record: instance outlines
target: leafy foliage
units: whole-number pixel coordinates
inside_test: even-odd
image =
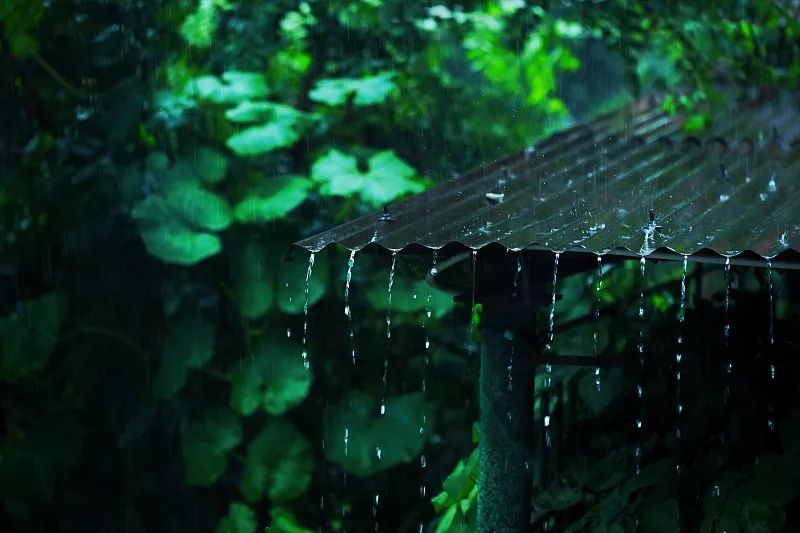
[[[735,2],[673,5],[665,2],[538,2],[476,0],[427,4],[394,0],[325,1],[167,0],[160,2],[6,0],[0,3],[0,152],[0,506],[0,521],[9,531],[273,531],[277,532],[415,530],[428,522],[444,532],[473,527],[475,515],[477,464],[469,429],[477,415],[474,399],[477,361],[467,344],[470,312],[421,280],[430,260],[414,265],[399,256],[391,306],[387,297],[387,259],[356,253],[346,316],[342,311],[347,255],[331,250],[316,254],[312,270],[304,253],[287,254],[290,243],[514,151],[561,127],[648,92],[667,89],[666,110],[686,113],[689,132],[708,127],[718,82],[798,89],[798,23],[792,2]],[[680,448],[673,437],[673,393],[663,376],[672,374],[675,290],[659,290],[649,296],[647,333],[653,333],[646,385],[650,436],[632,442],[631,368],[603,369],[598,387],[593,369],[556,371],[555,382],[568,392],[543,397],[538,376],[536,409],[572,414],[562,446],[573,445],[569,435],[585,435],[577,449],[561,449],[556,461],[543,456],[536,466],[536,525],[581,531],[676,530],[731,531],[796,530],[798,414],[774,401],[774,390],[794,399],[789,379],[772,386],[760,365],[771,355],[751,314],[739,316],[733,383],[692,368],[684,390],[687,412],[697,414]],[[638,289],[636,265],[606,267],[597,350],[601,354],[630,354],[640,325],[627,311]],[[556,323],[577,322],[554,340],[557,354],[591,353],[595,326],[579,320],[592,312],[594,278],[581,274],[564,279]],[[721,307],[708,274],[692,315],[706,331],[719,330]],[[762,278],[742,271],[733,310],[766,309]],[[798,310],[777,305],[776,330],[792,333]],[[748,404],[726,411],[711,391],[726,387]],[[684,490],[673,474],[673,456],[682,450],[684,473],[693,490]],[[644,455],[639,476],[630,476],[636,446]],[[701,348],[697,354],[724,353],[708,336]],[[652,283],[676,283],[676,271],[663,271]],[[780,434],[764,429],[767,410]]]

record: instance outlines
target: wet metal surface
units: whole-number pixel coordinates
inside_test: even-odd
[[[692,259],[724,263],[726,257],[739,264],[761,264],[766,257],[786,266],[800,265],[800,111],[797,101],[781,100],[756,105],[740,103],[714,117],[712,128],[700,137],[686,137],[683,116],[665,114],[654,97],[561,132],[502,161],[481,167],[415,196],[297,243],[313,253],[337,242],[352,250],[377,247],[393,251],[418,248],[479,249],[493,242],[511,250],[579,251],[622,256],[650,256],[663,259],[680,259],[680,254],[693,255]]]

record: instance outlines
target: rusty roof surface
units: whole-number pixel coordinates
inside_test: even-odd
[[[656,97],[644,99],[611,114],[571,127],[503,160],[479,168],[387,207],[387,211],[364,216],[296,243],[314,253],[336,242],[352,250],[380,247],[392,251],[421,247],[479,249],[493,242],[512,250],[576,251],[628,256],[649,255],[666,259],[688,255],[742,263],[777,261],[786,266],[800,265],[800,108],[796,99],[778,98],[758,104],[738,102],[714,116],[711,129],[700,137],[688,137],[684,132],[685,116],[665,113]]]

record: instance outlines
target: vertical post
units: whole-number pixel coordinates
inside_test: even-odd
[[[495,273],[485,271],[476,278],[477,292],[483,305],[481,338],[479,475],[477,531],[481,533],[520,533],[530,531],[533,470],[532,466],[534,433],[533,414],[536,348],[537,344],[531,340],[534,311],[528,297],[518,297],[507,281],[505,288],[497,281],[504,278],[506,268],[489,268]],[[505,280],[514,280],[513,271]]]

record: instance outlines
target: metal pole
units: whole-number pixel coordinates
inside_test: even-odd
[[[531,341],[534,314],[530,297],[518,297],[511,287],[498,286],[497,279],[513,280],[513,269],[511,275],[503,276],[505,268],[490,268],[475,279],[477,284],[483,283],[483,290],[478,291],[483,306],[481,339],[480,396],[479,481],[478,486],[477,531],[481,533],[520,533],[530,531],[532,497],[534,438],[533,407],[537,343]]]

